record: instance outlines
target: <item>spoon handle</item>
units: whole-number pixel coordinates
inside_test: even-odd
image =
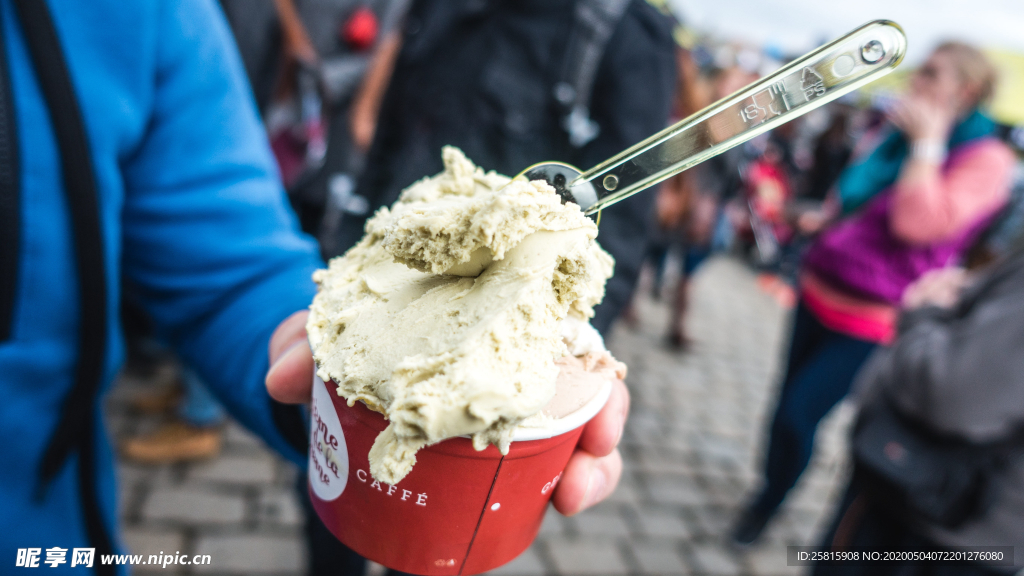
[[[715,103],[581,174],[569,186],[590,181],[597,193],[597,202],[585,208],[585,213],[591,214],[836,99],[892,71],[902,60],[906,51],[906,38],[900,26],[892,21],[878,20],[867,24],[836,40],[816,49],[735,93]]]

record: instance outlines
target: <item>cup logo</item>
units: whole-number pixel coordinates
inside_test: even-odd
[[[315,377],[311,407],[311,436],[309,454],[309,478],[313,491],[321,500],[332,501],[341,495],[347,483],[349,472],[348,451],[341,425],[326,386],[319,377]]]
[[[559,481],[562,475],[561,471],[559,474],[554,477],[551,481],[546,483],[541,489],[541,493],[546,495],[549,491],[553,490]]]

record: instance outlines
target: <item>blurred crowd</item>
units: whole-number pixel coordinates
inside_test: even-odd
[[[758,285],[794,314],[790,354],[771,428],[767,430],[763,485],[735,524],[733,537],[738,546],[755,542],[809,462],[817,423],[849,392],[863,364],[900,340],[900,319],[923,307],[953,308],[973,271],[1010,258],[1024,222],[1024,176],[1011,151],[1013,127],[996,124],[979,112],[996,87],[996,72],[977,48],[948,41],[915,72],[905,94],[849,95],[678,175],[603,216],[600,241],[617,259],[616,276],[593,324],[605,333],[617,319],[634,329],[637,322],[631,303],[643,265],[652,274],[651,295],[672,299],[666,345],[684,353],[698,335],[685,331],[689,280],[711,254],[726,253],[743,259],[758,272]],[[394,201],[403,187],[440,169],[440,146],[456,144],[484,168],[510,174],[541,160],[559,159],[585,168],[749,85],[787,61],[781,53],[695,35],[662,5],[624,2],[588,3],[414,2],[282,1],[253,10],[251,3],[222,0],[249,72],[289,197],[304,230],[318,238],[325,259],[341,253],[359,239],[367,214]],[[1024,526],[1020,507],[1010,524],[966,528],[967,535],[936,538],[905,522],[914,516],[901,504],[898,528],[878,529],[872,516],[836,536],[835,544],[939,545],[1015,543]],[[128,441],[125,452],[143,460],[150,451],[175,459],[187,433],[178,429]],[[344,552],[311,516],[312,572]],[[185,370],[183,415],[200,394]],[[858,471],[843,518],[869,472]],[[927,423],[929,406],[914,406],[905,411]],[[1006,427],[1024,422],[1024,406],[1018,404]],[[1024,346],[1024,326],[1018,326],[1007,344]],[[192,427],[196,438],[211,435],[209,422]],[[1014,477],[1017,499],[1023,492],[1019,461]],[[947,433],[952,422],[931,422]],[[957,384],[923,381],[921,387]],[[977,441],[962,429],[962,442]],[[586,33],[566,37],[566,28]]]
[[[811,459],[817,424],[838,403],[852,394],[862,409],[851,440],[856,472],[824,545],[952,548],[971,545],[1024,547],[1024,247],[1024,177],[1011,128],[985,115],[985,104],[997,86],[997,73],[978,48],[952,40],[940,45],[914,70],[904,94],[870,98],[852,94],[697,166],[603,213],[599,241],[616,259],[616,272],[592,323],[604,334],[617,322],[635,326],[632,302],[643,269],[653,278],[652,295],[672,301],[666,345],[683,354],[700,335],[686,332],[688,282],[709,256],[721,253],[744,259],[759,273],[759,286],[794,314],[788,355],[766,439],[762,483],[734,524],[733,539],[738,547],[756,542]],[[539,160],[560,160],[585,169],[759,79],[787,60],[786,55],[696,35],[661,3],[636,0],[455,0],[221,0],[287,196],[303,231],[317,239],[322,259],[339,255],[360,238],[366,218],[417,179],[441,170],[441,145],[455,145],[486,170],[515,174]],[[167,426],[119,445],[122,456],[148,464],[208,458],[218,452],[224,409],[203,373],[170,351],[147,307],[154,296],[125,277],[121,303],[130,372],[164,381],[151,396],[135,399],[138,410],[177,414]],[[311,574],[361,573],[366,563],[332,537],[307,507]],[[814,574],[999,574],[1000,568],[969,565],[914,569],[820,565]],[[308,507],[304,479],[296,489]]]

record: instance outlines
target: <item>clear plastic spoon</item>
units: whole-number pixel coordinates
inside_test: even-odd
[[[573,166],[558,162],[544,162],[529,167],[521,173],[531,180],[546,180],[567,201],[576,202],[588,216],[782,124],[805,114],[891,72],[902,60],[906,51],[906,38],[899,24],[878,19],[789,63],[773,73],[582,173]]]

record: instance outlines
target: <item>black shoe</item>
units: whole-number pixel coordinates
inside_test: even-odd
[[[731,536],[733,543],[740,546],[748,546],[754,543],[760,536],[771,518],[771,514],[758,511],[751,509],[747,509],[740,516],[732,531]]]
[[[673,329],[666,337],[666,342],[669,348],[675,351],[688,351],[694,342],[680,329]]]

